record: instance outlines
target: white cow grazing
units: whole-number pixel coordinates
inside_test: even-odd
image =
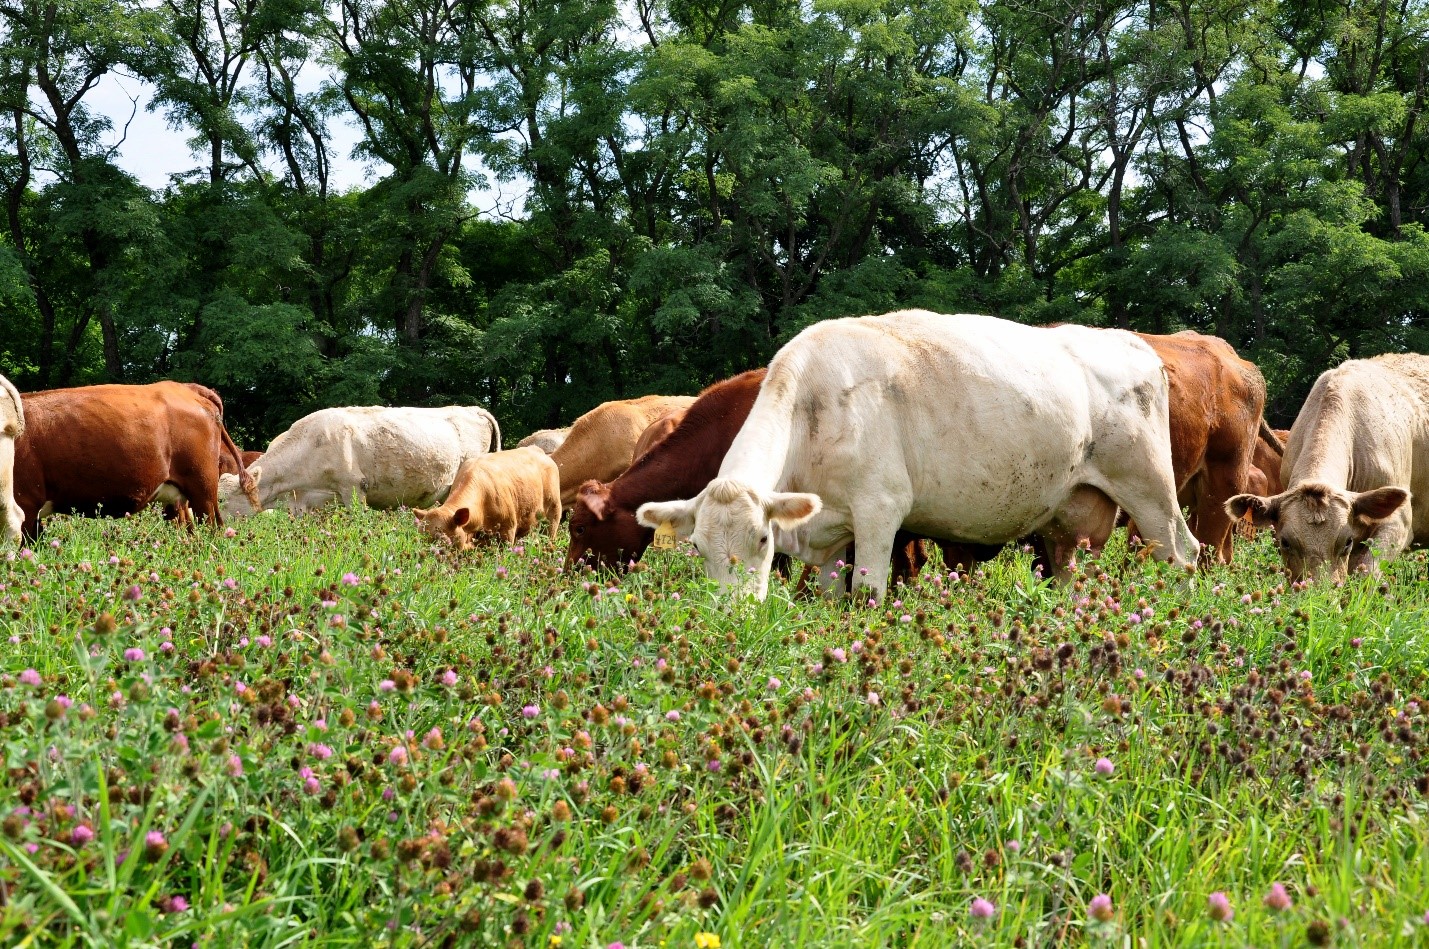
[[[5,376],[0,375],[0,543],[8,545],[18,540],[25,514],[14,498],[13,472],[16,440],[24,433],[25,427],[22,399],[14,386]]]
[[[1349,361],[1319,376],[1291,430],[1280,473],[1287,490],[1271,497],[1243,494],[1227,500],[1227,510],[1237,519],[1249,512],[1256,526],[1274,526],[1283,563],[1294,580],[1327,572],[1336,581],[1359,569],[1376,570],[1378,561],[1394,558],[1412,543],[1429,543],[1429,356],[1408,354]]]
[[[717,478],[692,500],[643,504],[636,513],[645,526],[668,524],[694,540],[712,577],[763,598],[775,547],[818,565],[824,584],[849,541],[856,538],[855,586],[879,597],[885,591],[894,534],[900,526],[925,536],[998,545],[1037,531],[1045,536],[1061,576],[1078,537],[1108,530],[1120,504],[1163,555],[1180,566],[1194,563],[1198,548],[1177,507],[1169,441],[1168,388],[1162,363],[1148,345],[1129,333],[1073,326],[1034,328],[990,317],[905,311],[879,316],[831,320],[807,328],[775,355],[750,415],[725,456]]]
[[[256,482],[263,508],[278,505],[294,512],[307,511],[335,501],[359,501],[376,508],[432,506],[444,499],[463,460],[500,448],[500,429],[494,417],[486,410],[472,405],[438,408],[380,407],[343,407],[320,410],[301,419],[271,442],[261,458],[248,469]],[[219,498],[223,517],[253,514],[253,508],[237,489],[237,476],[224,475],[220,477]]]

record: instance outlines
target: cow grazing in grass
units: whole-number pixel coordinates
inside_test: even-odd
[[[417,507],[439,503],[445,496],[463,461],[500,448],[500,428],[488,410],[474,406],[452,406],[443,408],[355,407],[328,408],[305,416],[271,442],[260,460],[246,471],[258,484],[256,503],[237,494],[235,477],[224,475],[220,494],[226,516],[242,516],[274,505],[299,514],[331,503],[356,501],[376,508]]]
[[[469,458],[460,467],[445,501],[438,507],[413,511],[421,527],[427,534],[445,539],[462,549],[469,549],[475,539],[494,538],[510,543],[532,531],[541,515],[546,518],[550,538],[555,539],[561,519],[559,473],[551,457],[535,445]]]
[[[707,387],[683,415],[677,427],[634,461],[629,470],[610,483],[584,482],[570,510],[570,544],[567,554],[568,567],[583,561],[602,568],[619,568],[642,557],[653,536],[653,530],[637,522],[636,511],[641,504],[694,496],[700,492],[718,472],[724,456],[754,404],[767,370],[759,367]],[[893,582],[906,581],[916,575],[927,560],[921,539],[900,530],[891,561]],[[939,541],[947,565],[968,564],[997,555],[997,548],[982,548]],[[807,587],[813,578],[810,568],[800,580],[800,589]]]
[[[520,440],[517,447],[537,447],[548,454],[552,454],[565,440],[570,430],[569,428],[539,430]]]
[[[161,381],[150,385],[101,385],[24,394],[25,432],[16,442],[15,471],[16,498],[24,512],[24,536],[37,536],[41,519],[51,513],[69,513],[121,515],[135,513],[155,501],[184,515],[191,509],[202,520],[220,520],[218,502],[218,455],[229,452],[237,465],[238,452],[220,419],[221,406],[193,385]],[[256,499],[254,480],[245,473],[234,477],[234,490]]]
[[[582,484],[589,480],[610,481],[620,476],[631,465],[634,448],[642,433],[655,421],[670,411],[688,408],[694,401],[694,397],[649,395],[641,398],[603,403],[580,417],[571,427],[567,438],[552,454],[560,472],[563,507],[570,508]]]
[[[592,478],[580,485],[573,503],[569,505],[571,542],[567,554],[567,565],[583,560],[599,567],[619,567],[642,556],[651,541],[654,532],[636,521],[636,508],[645,502],[693,496],[717,473],[726,451],[751,410],[766,372],[761,367],[724,380],[705,389],[685,412],[681,424],[634,462],[627,471],[607,483]]]
[[[889,315],[825,321],[803,331],[776,355],[753,408],[725,457],[717,476],[693,499],[643,504],[636,514],[647,528],[667,523],[696,542],[711,578],[764,598],[769,565],[776,547],[817,565],[824,582],[850,541],[857,539],[855,589],[879,597],[886,590],[892,550],[900,524],[923,535],[993,546],[1039,531],[1049,541],[1055,569],[1062,576],[1079,537],[1110,530],[1119,504],[1131,514],[1162,557],[1189,567],[1199,549],[1178,509],[1170,453],[1166,372],[1154,350],[1132,334],[1073,326],[1041,329],[989,317],[905,311]]]
[[[1379,561],[1392,559],[1412,544],[1429,541],[1429,356],[1404,354],[1349,361],[1319,376],[1289,433],[1282,470],[1286,488],[1273,495],[1240,494],[1226,505],[1232,517],[1249,516],[1257,526],[1273,526],[1284,566],[1295,580],[1324,575],[1339,581],[1358,569],[1375,570]]]
[[[19,540],[25,513],[14,499],[14,474],[15,442],[24,433],[25,425],[22,398],[12,383],[0,374],[0,544],[9,545]]]

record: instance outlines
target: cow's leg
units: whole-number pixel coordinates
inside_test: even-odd
[[[853,515],[856,546],[853,582],[855,600],[860,603],[868,599],[881,600],[886,594],[896,532],[903,519],[902,514],[876,510]]]
[[[552,541],[556,540],[562,517],[562,509],[559,492],[557,485],[555,490],[547,495],[544,501],[544,516],[547,520],[548,536]]]
[[[1105,486],[1099,486],[1119,504],[1137,524],[1143,540],[1155,545],[1157,557],[1179,565],[1195,564],[1200,545],[1190,533],[1177,502],[1176,491],[1169,468],[1149,438],[1127,446],[1120,454],[1116,476],[1109,478]]]
[[[802,570],[794,592],[795,597],[811,596],[815,589],[822,598],[833,598],[843,594],[849,589],[847,577],[839,571],[838,562],[843,559],[846,564],[852,545],[835,548],[827,557],[823,563],[806,563]]]

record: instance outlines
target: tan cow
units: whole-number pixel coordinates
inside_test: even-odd
[[[552,454],[565,440],[570,430],[569,428],[538,430],[520,440],[517,447],[524,447],[533,446],[539,448],[548,454]]]
[[[1429,543],[1429,355],[1399,354],[1346,362],[1320,375],[1292,427],[1281,471],[1287,489],[1272,496],[1240,494],[1227,501],[1227,510],[1237,518],[1249,513],[1257,526],[1274,526],[1283,563],[1294,580],[1322,575],[1338,580],[1361,568],[1373,571],[1379,561],[1393,559],[1412,543]]]
[[[581,485],[588,480],[607,482],[614,480],[630,466],[635,445],[641,434],[655,421],[672,410],[684,410],[694,402],[694,397],[649,395],[635,399],[603,403],[579,418],[570,428],[568,437],[551,455],[560,472],[561,498],[564,508],[573,503]]]
[[[632,454],[632,464],[671,434],[683,420],[687,410],[681,409],[667,413],[654,421],[640,436],[635,445]]]
[[[439,507],[414,510],[421,528],[430,535],[448,540],[464,551],[472,546],[473,538],[494,537],[510,543],[532,531],[541,515],[545,515],[550,538],[555,539],[562,513],[558,472],[554,460],[538,447],[528,446],[467,459],[460,467],[445,501]]]

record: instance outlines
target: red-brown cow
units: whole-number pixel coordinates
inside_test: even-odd
[[[619,567],[641,557],[653,538],[653,531],[637,523],[634,510],[644,502],[693,496],[715,476],[727,450],[750,412],[766,370],[760,367],[707,387],[686,410],[682,423],[615,480],[607,483],[588,479],[580,487],[570,511],[570,543],[567,556],[568,566],[584,558],[597,567]]]
[[[256,451],[240,450],[238,463],[226,450],[219,453],[219,468],[220,474],[238,475],[239,463],[245,470],[263,457],[264,452]]]
[[[751,410],[767,370],[760,367],[707,387],[685,411],[681,422],[666,436],[655,444],[620,477],[608,483],[591,480],[582,484],[570,512],[570,543],[567,556],[568,567],[583,559],[595,566],[618,569],[641,557],[653,538],[653,531],[637,523],[635,511],[643,503],[694,496],[714,478],[724,457]],[[927,559],[917,536],[900,531],[894,543],[893,582],[914,576]],[[995,555],[998,549],[940,543],[947,564],[969,563]]]
[[[1247,480],[1247,493],[1263,497],[1276,495],[1284,491],[1281,469],[1285,447],[1289,434],[1288,430],[1271,430],[1267,425],[1263,425],[1256,443],[1252,463]],[[1244,518],[1235,522],[1235,534],[1246,539],[1253,539],[1259,531],[1250,518]]]
[[[238,462],[239,454],[220,419],[218,404],[191,385],[163,381],[149,385],[104,385],[24,394],[26,432],[16,443],[15,473],[16,499],[24,512],[23,533],[28,539],[38,535],[40,518],[52,513],[124,515],[137,512],[153,501],[182,510],[191,503],[199,518],[220,521],[217,505],[218,457],[222,450]],[[245,470],[240,476],[243,489],[256,498],[256,486]]]
[[[1169,413],[1173,471],[1178,490],[1178,501],[1189,508],[1188,525],[1198,542],[1213,545],[1220,562],[1232,561],[1232,520],[1223,507],[1228,498],[1244,492],[1249,479],[1253,454],[1264,424],[1262,416],[1266,395],[1265,380],[1255,365],[1239,357],[1229,344],[1217,337],[1186,331],[1172,335],[1137,334],[1156,351],[1167,371],[1169,383]],[[1090,537],[1091,547],[1099,550],[1106,537]]]
[[[1247,492],[1264,497],[1282,493],[1285,489],[1281,471],[1285,447],[1288,442],[1289,430],[1270,430],[1267,425],[1261,431],[1255,447]]]

